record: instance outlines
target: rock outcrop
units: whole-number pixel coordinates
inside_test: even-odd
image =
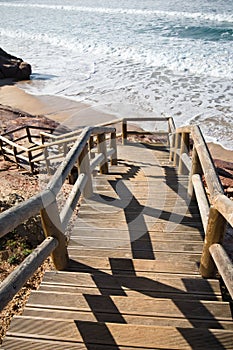
[[[29,80],[32,71],[31,69],[31,65],[26,62],[25,62],[20,58],[18,58],[9,54],[2,49],[0,47],[0,79],[6,79],[10,78],[18,81],[19,80]]]

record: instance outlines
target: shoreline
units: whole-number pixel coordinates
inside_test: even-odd
[[[79,102],[62,97],[47,95],[41,95],[39,96],[30,94],[14,85],[11,80],[7,80],[4,84],[0,82],[0,105],[28,113],[32,115],[44,116],[52,120],[70,128],[70,129],[74,129],[78,127],[93,126],[100,123],[108,122],[114,119],[117,119],[117,117],[108,113],[101,112],[90,106],[84,103]],[[217,143],[211,142],[207,143],[212,158],[226,162],[233,162],[233,150],[227,149]]]

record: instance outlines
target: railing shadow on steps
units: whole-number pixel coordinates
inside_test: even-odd
[[[158,134],[166,135],[168,147],[170,148],[170,159],[178,168],[178,173],[190,175],[188,191],[189,195],[197,199],[204,229],[206,235],[201,262],[200,271],[203,277],[211,277],[215,269],[215,263],[230,293],[233,298],[233,266],[221,245],[225,231],[226,221],[233,227],[233,202],[225,196],[203,136],[198,126],[189,126],[177,129],[172,118],[125,118],[112,121],[102,126],[84,129],[62,163],[53,176],[46,189],[37,195],[0,215],[0,237],[5,235],[30,217],[40,212],[44,231],[47,237],[19,266],[2,282],[0,290],[0,310],[6,305],[47,257],[51,254],[56,269],[63,270],[68,264],[67,244],[64,230],[73,212],[75,206],[81,194],[85,197],[91,196],[92,192],[91,172],[100,164],[100,173],[108,173],[108,167],[107,157],[111,155],[111,164],[117,164],[116,137],[116,128],[105,126],[121,124],[122,144],[127,144],[127,136],[132,133],[127,131],[127,122],[144,121],[158,121],[165,120],[168,124],[168,131],[164,132],[158,130]],[[65,180],[77,162],[80,174],[74,182],[73,188],[61,213],[59,213],[56,198]],[[94,147],[93,135],[96,135],[98,153],[94,159],[91,153],[88,157],[88,151]],[[211,198],[207,198],[201,179],[203,173]],[[106,133],[110,134],[110,150],[106,150],[105,138]],[[192,160],[189,156],[189,139],[193,138],[193,145]],[[137,131],[137,135],[145,133]]]

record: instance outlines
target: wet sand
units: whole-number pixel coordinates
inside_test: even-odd
[[[43,115],[49,118],[67,126],[71,129],[84,126],[90,126],[116,119],[115,116],[107,113],[100,112],[85,104],[71,100],[65,98],[47,95],[36,96],[25,92],[14,85],[5,85],[0,87],[0,104],[34,115]]]

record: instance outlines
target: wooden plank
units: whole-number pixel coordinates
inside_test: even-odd
[[[163,298],[156,298],[136,297],[114,296],[92,295],[88,294],[84,295],[80,294],[74,299],[74,294],[64,293],[53,293],[42,291],[32,291],[27,304],[30,307],[43,307],[47,309],[75,310],[87,312],[91,312],[95,315],[97,313],[108,313],[121,315],[122,319],[124,319],[124,315],[139,315],[155,317],[168,317],[193,319],[193,326],[195,326],[195,319],[199,319],[216,320],[223,320],[232,321],[231,309],[230,308],[229,303],[217,301],[204,301],[198,300],[192,301]],[[106,318],[104,321],[108,321]]]
[[[160,230],[163,232],[189,232],[187,231],[196,232],[203,232],[203,228],[201,223],[197,222],[193,223],[186,222],[182,223],[176,221],[162,220],[153,221],[153,219],[147,217],[145,221],[143,214],[135,216],[135,219],[130,220],[128,223],[124,220],[115,221],[111,221],[107,218],[100,221],[97,221],[90,216],[89,218],[79,218],[75,223],[77,227],[88,227],[91,229],[99,228],[106,229],[112,228],[113,229],[125,230],[127,229],[131,231],[138,229],[145,233],[146,232],[152,230]]]
[[[138,274],[139,272],[158,273],[165,273],[176,274],[180,273],[184,274],[199,275],[199,268],[197,263],[184,261],[180,262],[176,261],[177,262],[155,260],[135,259],[122,259],[118,258],[114,259],[101,257],[81,257],[76,261],[80,265],[79,269],[84,271],[91,268],[97,270],[114,271],[114,273],[119,270],[120,271],[124,271],[133,274],[133,273]],[[71,261],[70,266],[73,265]]]
[[[36,339],[69,341],[73,343],[85,343],[87,347],[92,344],[112,346],[131,346],[142,349],[146,347],[153,349],[159,348],[162,349],[178,349],[183,350],[196,348],[206,350],[207,343],[211,350],[222,348],[227,349],[232,349],[232,340],[233,332],[222,330],[210,330],[199,328],[189,328],[160,327],[107,323],[99,323],[80,321],[65,321],[57,320],[55,323],[53,320],[25,318],[22,324],[22,317],[14,317],[11,329],[8,333],[8,336],[17,336],[32,337]],[[34,326],[32,328],[32,320]]]
[[[4,340],[4,349],[7,350],[35,350],[92,350],[116,350],[116,346],[114,344],[113,346],[100,344],[100,345],[96,344],[92,346],[91,344],[86,345],[82,343],[75,343],[60,341],[53,341],[47,340],[35,339],[16,337],[6,337]],[[117,346],[117,350],[135,350],[135,347],[128,347]],[[140,350],[152,350],[144,347]]]
[[[161,326],[184,327],[186,328],[193,327],[195,322],[195,328],[200,328],[223,329],[233,331],[233,325],[232,321],[197,319],[191,319],[180,318],[151,316],[137,315],[132,315],[124,314],[124,319],[125,323],[130,324],[137,324],[155,326]],[[112,313],[108,313],[108,314],[103,311],[101,313],[95,312],[95,315],[91,312],[55,309],[50,309],[34,307],[27,307],[24,311],[23,316],[27,316],[41,318],[50,318],[64,320],[70,320],[91,321],[102,320],[106,319],[110,322],[119,322],[120,317],[116,314]]]
[[[124,249],[118,250],[113,247],[113,249],[107,248],[97,249],[93,249],[90,247],[78,246],[74,248],[68,248],[70,258],[76,260],[80,257],[91,256],[98,256],[114,258],[134,258],[133,254],[132,249]],[[178,261],[182,262],[183,261],[190,261],[194,262],[199,263],[201,257],[201,253],[191,253],[181,252],[183,253],[171,252],[167,253],[167,251],[157,251],[153,252],[154,258],[157,260]],[[150,258],[151,254],[146,253],[146,255],[144,251],[137,250],[137,258],[146,259]]]
[[[119,249],[132,248],[135,252],[136,250],[143,251],[156,251],[179,252],[189,252],[200,253],[202,252],[203,244],[202,242],[187,242],[177,241],[179,242],[173,241],[151,241],[150,239],[146,240],[142,240],[135,238],[135,240],[131,241],[128,239],[123,240],[105,239],[79,237],[76,239],[71,238],[69,242],[69,248],[74,248],[77,246],[83,246],[95,248],[115,248]]]
[[[215,293],[220,294],[220,289],[218,280],[206,280],[198,278],[185,278],[181,277],[171,278],[164,278],[160,274],[149,279],[141,277],[131,276],[124,276],[118,275],[114,276],[104,273],[98,274],[93,277],[95,270],[90,273],[68,272],[55,271],[46,273],[44,277],[44,282],[52,284],[58,284],[70,286],[78,286],[95,287],[107,289],[121,289],[122,286],[136,291],[144,291],[145,296],[151,291],[171,293],[176,293],[211,294]]]
[[[40,286],[40,291],[46,291],[52,293],[70,293],[77,297],[78,297],[78,294],[106,295],[123,295],[131,297],[140,297],[143,295],[143,291],[137,291],[133,290],[123,287],[120,289],[115,289],[101,288],[100,290],[96,287],[71,286],[59,285],[55,285],[47,283],[42,283]],[[169,293],[169,298],[179,300],[195,300],[222,301],[222,296],[218,294],[200,294],[186,293],[182,293],[176,292],[178,293]],[[163,298],[166,296],[163,292],[151,291],[147,297],[156,298]]]
[[[76,240],[81,237],[87,237],[107,239],[109,238],[120,239],[124,239],[129,238],[129,230],[125,229],[126,230],[106,229],[96,229],[92,231],[88,228],[83,228],[75,227],[72,234],[72,239]],[[189,241],[198,242],[203,242],[203,236],[198,232],[166,232],[154,231],[150,230],[145,232],[149,235],[151,241],[180,241],[191,242]],[[143,234],[143,231],[134,231],[135,236],[143,240],[148,240],[148,238]]]

